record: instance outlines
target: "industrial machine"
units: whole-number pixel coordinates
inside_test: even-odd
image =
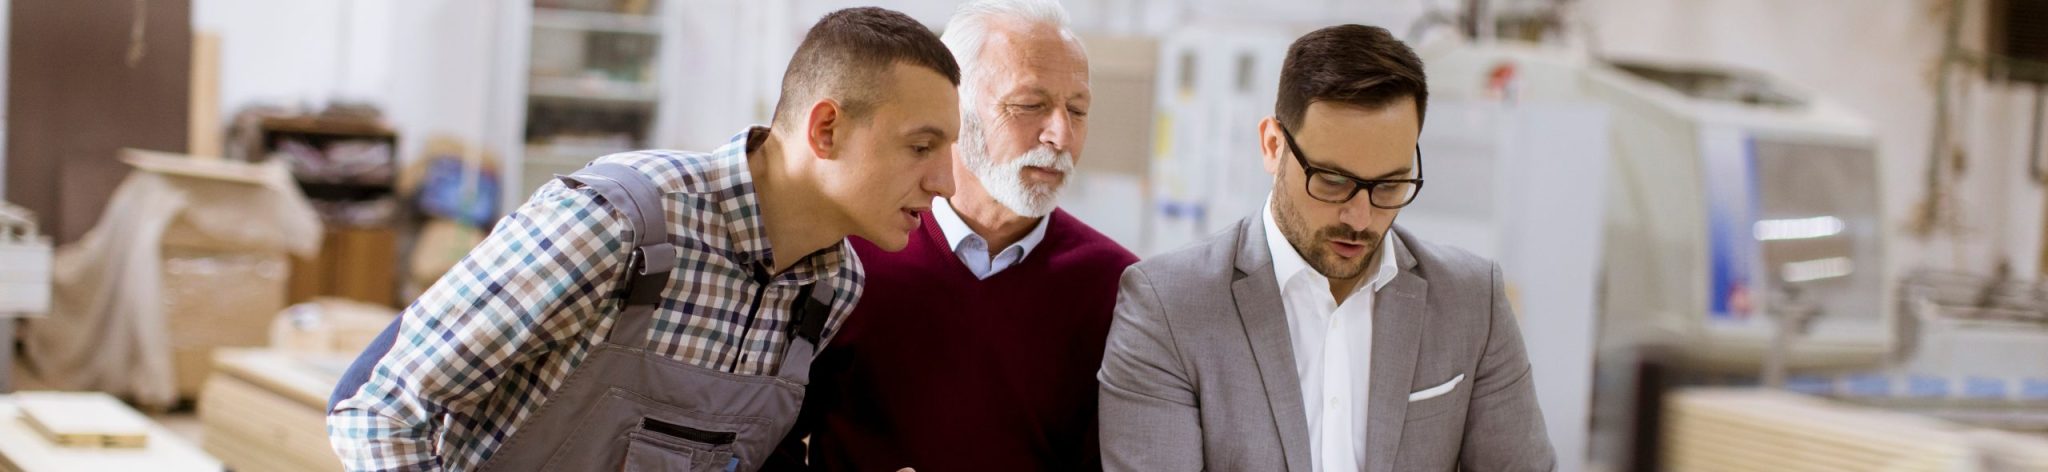
[[[1893,288],[1884,280],[1884,227],[1873,133],[1863,120],[1836,104],[1757,73],[1727,67],[1642,60],[1594,59],[1579,53],[1504,44],[1447,47],[1423,52],[1432,83],[1432,100],[1483,100],[1510,106],[1556,102],[1593,103],[1606,107],[1610,123],[1598,337],[1603,348],[1652,344],[1669,347],[1686,363],[1703,368],[1755,373],[1770,358],[1783,360],[1786,368],[1875,366],[1894,350],[1896,331]]]

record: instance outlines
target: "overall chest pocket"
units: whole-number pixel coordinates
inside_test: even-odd
[[[627,432],[627,445],[623,470],[627,472],[649,472],[686,471],[701,472],[734,470],[737,466],[737,459],[732,456],[731,445],[736,438],[736,433],[709,431],[665,422],[647,417],[639,429]]]
[[[675,471],[708,472],[732,470],[738,467],[737,458],[742,457],[740,437],[750,430],[768,427],[768,421],[760,418],[711,414],[661,402],[627,390],[615,388],[608,390],[587,418],[578,418],[572,437],[582,437],[594,442],[599,438],[610,438],[599,457],[607,457],[601,463],[617,464],[619,471]],[[550,460],[546,470],[572,470],[596,464],[577,465],[585,454],[570,450],[572,446],[558,452]]]

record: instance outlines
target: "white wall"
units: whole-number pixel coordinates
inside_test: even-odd
[[[513,2],[497,0],[431,0],[425,1],[373,0],[394,5],[382,20],[390,24],[385,59],[389,64],[388,84],[380,96],[387,117],[401,135],[404,160],[416,158],[427,139],[440,135],[452,136],[469,146],[482,146],[490,132],[490,118],[496,114],[524,112],[503,108],[514,105],[491,101],[492,87],[507,86],[493,78],[494,62],[499,56],[494,32],[496,8],[504,8]],[[505,149],[487,149],[502,158]]]
[[[401,137],[401,159],[413,158],[428,136],[447,133],[470,143],[482,142],[487,114],[488,70],[494,49],[488,34],[489,9],[504,3],[488,0],[193,0],[193,28],[221,36],[220,106],[222,125],[244,106],[263,103],[305,107],[315,112],[332,100],[364,101],[379,106]]]

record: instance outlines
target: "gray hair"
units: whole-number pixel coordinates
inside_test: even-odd
[[[1006,21],[1021,22],[1025,24],[1051,26],[1068,38],[1079,38],[1070,30],[1067,12],[1056,0],[978,0],[960,6],[945,26],[941,39],[951,52],[961,69],[962,79],[959,89],[959,99],[962,109],[971,109],[978,104],[981,93],[978,84],[983,67],[979,60],[992,23]]]

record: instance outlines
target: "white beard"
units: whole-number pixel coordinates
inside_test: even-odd
[[[961,158],[993,199],[1020,216],[1031,218],[1043,217],[1057,208],[1057,197],[1072,176],[1074,160],[1070,152],[1054,153],[1049,146],[1041,145],[1007,162],[996,162],[987,151],[985,136],[978,120],[971,118],[963,121],[964,128]],[[1051,184],[1033,184],[1025,182],[1022,173],[1026,167],[1039,167],[1057,171],[1066,176],[1058,182]]]

